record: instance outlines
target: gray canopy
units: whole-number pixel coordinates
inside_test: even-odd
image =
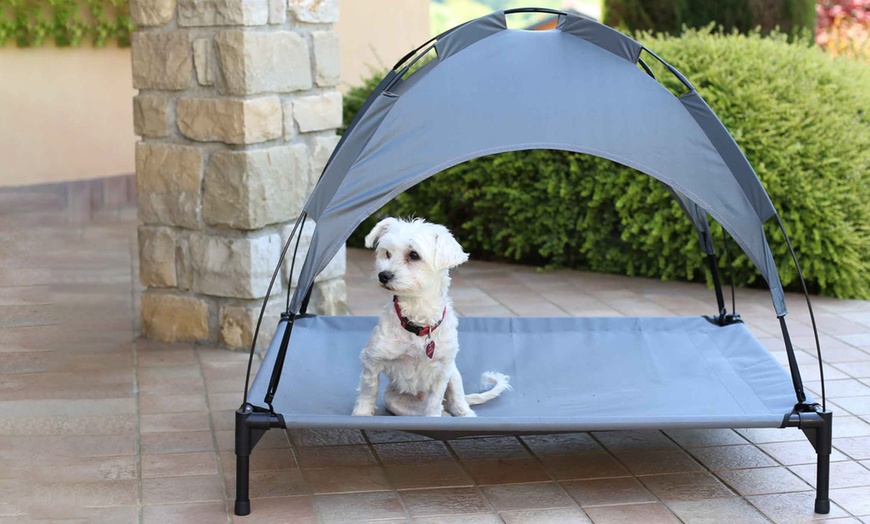
[[[555,31],[507,30],[504,11],[471,21],[438,38],[433,46],[437,57],[412,74],[393,70],[372,94],[340,141],[304,210],[317,224],[290,308],[297,313],[317,274],[324,269],[356,227],[365,219],[398,194],[448,167],[485,155],[514,150],[553,149],[590,154],[626,165],[656,178],[670,189],[701,235],[703,250],[712,252],[706,214],[718,221],[743,249],[767,281],[778,316],[786,314],[782,287],[762,226],[776,211],[751,166],[719,119],[683,76],[668,64],[662,62],[689,90],[678,98],[640,68],[641,43],[593,21],[563,12]]]

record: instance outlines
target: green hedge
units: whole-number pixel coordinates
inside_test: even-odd
[[[652,31],[679,34],[685,26],[691,28],[703,28],[712,22],[728,31],[733,29],[746,34],[758,28],[767,33],[777,28],[790,34],[803,33],[810,39],[814,31],[816,18],[816,0],[675,0],[603,0],[603,20],[608,25],[631,31]]]
[[[784,36],[732,35],[690,30],[679,37],[642,35],[640,40],[687,75],[740,144],[767,189],[788,230],[812,290],[839,297],[870,298],[870,89],[870,66],[854,61],[830,58],[816,49],[787,43]],[[705,280],[708,275],[691,225],[659,182],[629,168],[599,158],[558,151],[527,151],[506,153],[477,159],[447,170],[398,197],[361,226],[351,239],[357,246],[374,221],[387,214],[422,216],[449,226],[475,258],[514,261],[551,267],[567,267],[678,280]],[[782,236],[773,221],[765,226],[784,285],[797,290],[796,274]],[[735,252],[735,272],[738,285],[763,285],[763,281],[746,256]],[[374,77],[363,87],[351,91],[345,99],[345,118],[348,122],[377,81]],[[668,88],[678,89],[676,81],[667,81]],[[658,78],[670,78],[661,71]]]
[[[130,18],[129,1],[125,0],[0,0],[0,48],[9,42],[13,42],[20,47],[32,47],[52,42],[59,47],[78,46],[84,41],[89,41],[95,46],[99,47],[113,41],[124,47],[130,45],[130,33],[134,29]]]

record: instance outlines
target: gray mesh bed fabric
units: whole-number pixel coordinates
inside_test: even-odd
[[[443,432],[521,432],[635,429],[759,427],[781,427],[796,403],[789,375],[742,323],[719,327],[702,317],[575,318],[497,317],[460,317],[460,350],[457,361],[468,392],[478,391],[481,372],[493,370],[511,375],[514,388],[497,399],[476,407],[478,418],[376,417],[351,417],[360,369],[359,354],[376,322],[376,317],[345,317],[311,316],[296,319],[283,369],[281,385],[272,405],[288,427],[386,429]],[[248,398],[256,407],[267,408],[262,402],[277,352],[270,350],[254,381]],[[282,322],[274,337],[273,346],[280,343],[286,324]],[[384,415],[383,402],[379,397],[379,415]]]

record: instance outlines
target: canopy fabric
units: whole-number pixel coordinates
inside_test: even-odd
[[[446,168],[477,157],[507,151],[534,149],[554,149],[596,155],[636,169],[662,181],[675,195],[703,238],[709,214],[729,232],[767,280],[778,316],[786,313],[782,286],[761,224],[775,214],[774,206],[745,157],[711,109],[676,70],[669,68],[690,90],[678,98],[637,66],[642,45],[626,36],[591,20],[569,14],[562,15],[557,29],[549,31],[507,30],[503,11],[467,23],[438,39],[434,47],[438,57],[410,76],[392,72],[373,93],[341,141],[304,209],[317,224],[290,309],[297,313],[316,275],[323,270],[352,232],[366,218],[398,194]],[[711,252],[713,247],[702,242],[705,252]]]
[[[295,320],[290,345],[281,372],[283,378],[271,405],[287,427],[385,429],[439,432],[526,432],[688,428],[781,427],[794,408],[795,399],[790,376],[742,323],[720,326],[700,317],[581,317],[577,318],[511,317],[461,317],[459,327],[460,351],[456,357],[467,393],[480,391],[480,377],[484,371],[497,371],[510,375],[513,389],[494,400],[475,407],[479,418],[445,417],[351,417],[361,366],[359,355],[378,319],[374,317],[301,316]],[[287,324],[281,321],[247,397],[257,409],[269,410],[264,399]],[[378,399],[379,415],[385,415],[382,390]]]

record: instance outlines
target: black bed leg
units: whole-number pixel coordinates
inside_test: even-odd
[[[250,455],[253,447],[252,430],[247,423],[247,419],[252,414],[251,406],[243,406],[236,413],[235,443],[236,465],[236,496],[234,512],[239,516],[245,516],[250,514],[251,508],[249,494],[249,481]]]
[[[816,489],[815,512],[821,514],[828,514],[830,510],[829,488],[830,474],[830,457],[832,446],[832,412],[819,412],[822,422],[816,429],[817,472]]]

